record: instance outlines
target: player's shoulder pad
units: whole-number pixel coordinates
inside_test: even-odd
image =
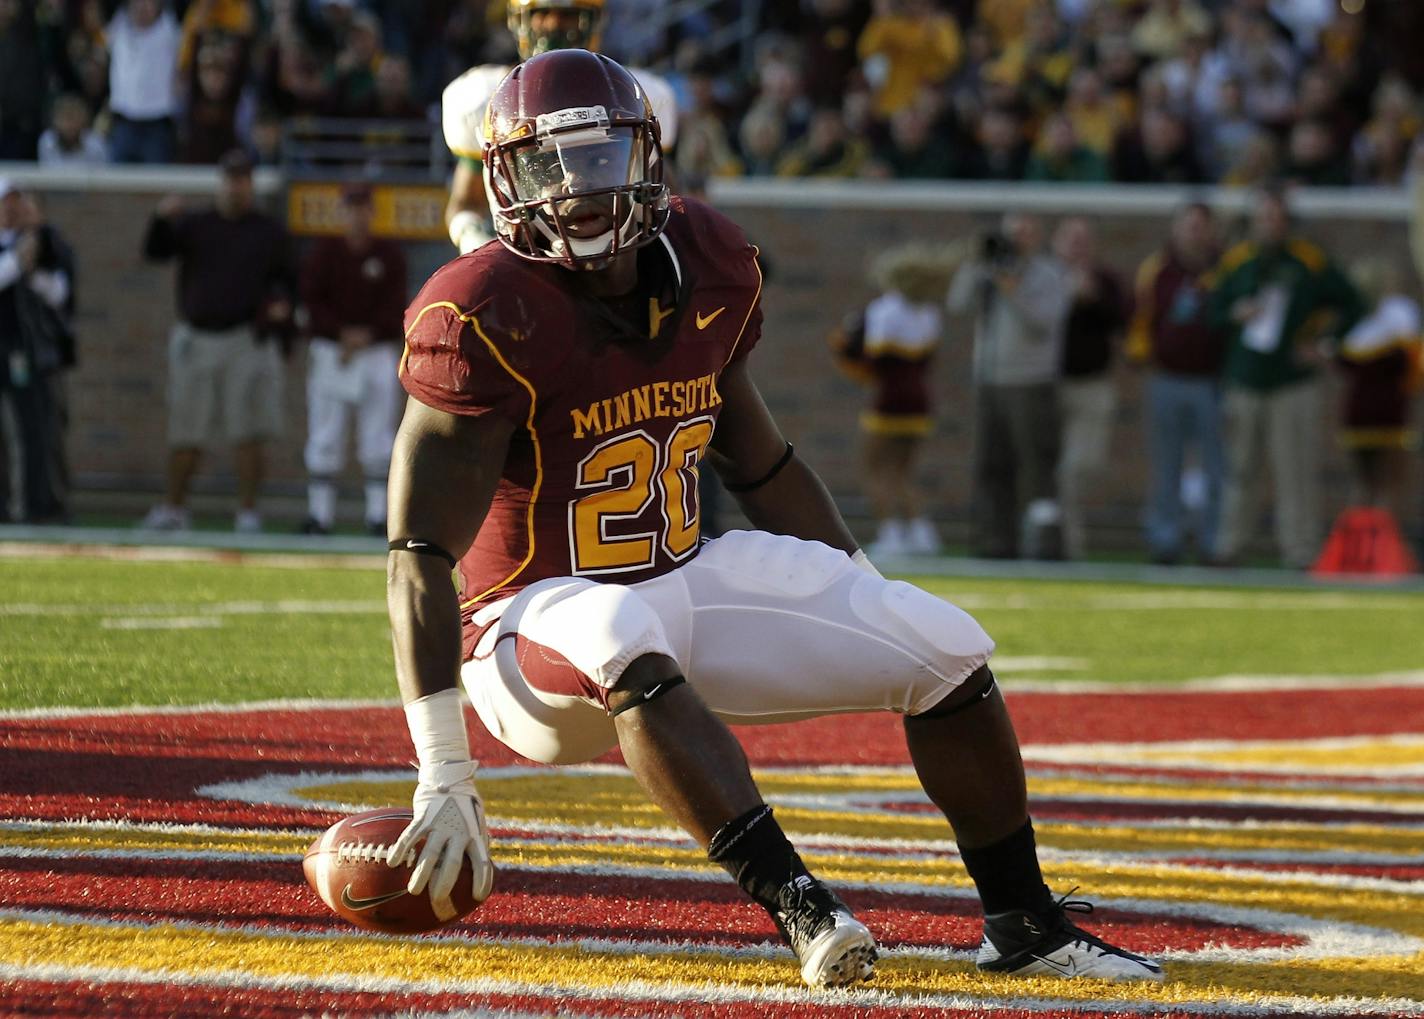
[[[490,97],[511,68],[505,65],[486,64],[472,67],[447,85],[442,94],[441,107],[442,127],[447,145],[455,155],[476,160],[481,159],[483,146],[482,132],[485,109]]]
[[[644,68],[629,69],[647,96],[660,127],[662,145],[666,149],[672,149],[677,142],[679,123],[679,110],[676,94],[670,83],[657,72]]]
[[[523,304],[537,276],[527,264],[498,244],[490,244],[446,263],[429,278],[410,305],[405,323],[408,336],[422,317],[433,315],[439,319],[461,318],[465,321],[477,320],[483,323],[514,319],[509,310],[512,305]]]
[[[724,271],[753,269],[758,249],[750,243],[741,227],[727,216],[701,200],[685,196],[674,196],[668,228],[670,236],[676,245],[680,240],[701,254],[702,258]]]

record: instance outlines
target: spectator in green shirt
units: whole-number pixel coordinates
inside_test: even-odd
[[[1275,530],[1282,562],[1290,568],[1306,568],[1315,560],[1322,535],[1323,488],[1320,467],[1324,413],[1319,368],[1329,354],[1323,347],[1326,339],[1341,336],[1364,314],[1363,302],[1357,290],[1320,247],[1295,235],[1286,197],[1280,189],[1266,186],[1257,192],[1250,238],[1226,252],[1211,277],[1210,318],[1214,326],[1227,330],[1224,412],[1227,441],[1227,472],[1215,559],[1222,564],[1234,564],[1251,537],[1256,515],[1256,486],[1268,456],[1275,489]]]
[[[1028,161],[1025,173],[1025,180],[1060,183],[1100,183],[1109,180],[1108,165],[1101,154],[1079,143],[1070,118],[1064,113],[1055,113],[1046,119],[1040,133],[1039,141]]]

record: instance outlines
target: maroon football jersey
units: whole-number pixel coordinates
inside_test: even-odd
[[[625,316],[616,320],[607,306],[575,291],[570,269],[527,261],[494,243],[454,260],[433,275],[408,310],[401,380],[411,396],[437,409],[461,415],[500,414],[517,426],[487,520],[458,566],[466,620],[473,609],[544,578],[569,575],[628,584],[665,573],[696,554],[699,536],[698,467],[721,411],[718,377],[759,340],[761,276],[754,249],[732,222],[700,202],[675,197],[664,235],[638,252],[640,280],[659,273],[669,281],[661,296],[642,295],[618,303]],[[639,337],[609,324],[638,318]]]

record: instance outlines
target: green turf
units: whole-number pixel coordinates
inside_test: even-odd
[[[997,641],[999,655],[1082,658],[1088,668],[1069,672],[1034,672],[1042,677],[1140,681],[1175,680],[1241,674],[1294,675],[1363,674],[1424,668],[1424,594],[1368,590],[1352,591],[1270,590],[1047,581],[918,578],[920,585],[952,601],[961,601]]]
[[[92,706],[243,701],[276,698],[382,698],[395,696],[380,560],[373,556],[371,570],[328,567],[277,568],[238,563],[136,562],[78,559],[0,561],[0,707]],[[1081,669],[1002,670],[1008,682],[1017,677],[1158,681],[1232,674],[1361,674],[1424,668],[1424,593],[1260,590],[939,577],[920,580],[925,587],[970,609],[998,641],[1000,655],[1081,659]]]
[[[371,570],[313,567],[275,568],[227,563],[170,563],[73,560],[0,561],[0,706],[104,705],[230,702],[276,698],[362,698],[395,696],[384,601],[383,561],[373,556]],[[221,613],[217,629],[106,629],[104,620],[126,624],[170,618],[203,618],[219,606],[249,610]],[[281,610],[280,601],[357,603],[337,612],[319,613]],[[31,605],[58,606],[62,612],[29,613]]]

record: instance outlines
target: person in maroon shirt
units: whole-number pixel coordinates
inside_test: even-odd
[[[309,534],[329,533],[336,514],[338,476],[345,466],[348,434],[354,424],[358,458],[363,472],[366,528],[373,534],[385,534],[387,470],[403,394],[396,371],[400,359],[403,311],[408,297],[406,256],[398,243],[372,235],[372,191],[360,183],[346,185],[341,196],[345,223],[342,235],[318,239],[307,255],[301,271],[301,298],[308,317],[308,435],[303,457],[308,474],[308,516],[301,529]]]
[[[1225,465],[1221,426],[1221,383],[1224,337],[1208,323],[1205,275],[1215,264],[1219,251],[1214,218],[1209,206],[1192,202],[1175,215],[1168,244],[1143,262],[1137,273],[1135,308],[1128,335],[1127,356],[1150,368],[1146,391],[1147,436],[1150,458],[1150,476],[1145,517],[1146,540],[1152,561],[1164,564],[1175,563],[1182,554],[1187,531],[1192,531],[1199,555],[1206,560],[1214,548]],[[1198,467],[1187,473],[1186,455],[1194,446]],[[1183,496],[1184,488],[1194,506],[1189,508]]]
[[[458,687],[461,682],[489,732],[524,756],[548,763],[583,763],[617,746],[645,791],[775,920],[811,986],[838,986],[870,977],[877,952],[874,937],[829,888],[811,875],[765,804],[727,722],[771,722],[860,709],[902,712],[910,752],[928,796],[945,811],[988,914],[977,964],[987,970],[1161,981],[1157,964],[1102,942],[1071,923],[1042,881],[1026,806],[1023,770],[1011,722],[987,665],[993,642],[963,610],[908,584],[884,580],[860,551],[822,483],[785,440],[751,380],[748,360],[761,335],[761,276],[755,250],[731,222],[701,202],[670,196],[663,182],[658,124],[639,83],[613,60],[584,50],[557,50],[519,64],[490,97],[484,169],[499,239],[449,263],[430,279],[409,309],[401,378],[410,397],[392,457],[387,590],[398,680],[419,765],[412,823],[387,853],[394,866],[422,844],[409,887],[451,917],[450,892],[466,857],[473,865],[476,902],[490,894],[494,873]],[[700,541],[697,478],[706,455],[756,528]]]

